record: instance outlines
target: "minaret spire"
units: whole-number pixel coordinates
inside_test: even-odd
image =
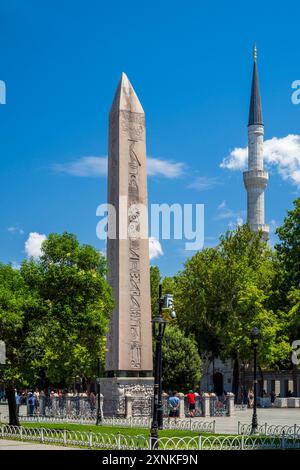
[[[248,126],[253,125],[263,125],[262,108],[259,87],[258,71],[257,64],[257,49],[254,43],[253,57],[254,61],[253,66],[252,85],[251,90],[250,106],[249,115]]]
[[[254,62],[258,61],[257,60],[257,48],[255,43],[254,42],[253,52]]]
[[[264,129],[261,100],[259,86],[257,63],[257,52],[256,45],[254,45],[253,54],[253,68],[251,92],[250,105],[248,124],[248,171],[244,171],[244,182],[247,192],[247,222],[253,231],[257,231],[261,230],[266,239],[270,228],[265,224],[264,217],[264,193],[268,180],[268,172],[264,171],[263,160],[263,151]]]

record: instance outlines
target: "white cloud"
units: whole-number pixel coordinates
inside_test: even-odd
[[[218,213],[216,217],[216,219],[222,219],[233,218],[237,216],[238,216],[233,210],[228,207],[226,202],[225,200],[221,202],[218,207]]]
[[[237,217],[235,221],[230,221],[228,224],[228,228],[231,230],[235,230],[238,226],[242,226],[244,222],[242,217]]]
[[[275,167],[283,180],[290,182],[300,188],[300,135],[289,134],[286,137],[280,138],[275,137],[264,142],[264,160],[267,167]],[[247,148],[236,148],[225,158],[223,160],[220,166],[231,170],[241,170],[246,169],[248,149]]]
[[[12,233],[13,234],[17,234],[22,235],[24,234],[24,230],[17,226],[11,226],[7,228],[8,232]]]
[[[176,162],[164,160],[152,157],[147,157],[147,171],[149,176],[162,176],[169,179],[174,179],[179,177],[183,175],[184,169],[184,164],[180,162]]]
[[[236,148],[232,151],[230,153],[227,157],[223,159],[222,163],[220,165],[221,168],[226,168],[232,170],[242,170],[246,169],[247,163],[248,147],[244,148]]]
[[[37,233],[38,232],[31,232],[28,238],[25,243],[25,251],[28,257],[38,258],[42,255],[41,249],[42,243],[47,239],[46,235]]]
[[[149,237],[149,254],[150,260],[157,258],[163,255],[163,252],[162,247],[160,243],[157,239],[153,237]]]
[[[229,223],[229,227],[233,227],[239,225],[243,225],[243,218],[245,214],[245,211],[235,211],[229,208],[225,200],[223,200],[218,206],[218,213],[215,219],[218,220],[231,219],[235,219],[235,223],[231,220]]]
[[[107,175],[107,157],[87,156],[68,163],[53,165],[53,170],[58,173],[62,173],[80,177],[99,177]],[[170,179],[178,178],[184,173],[184,165],[183,163],[164,160],[158,158],[148,157],[147,160],[147,168],[149,176],[161,176]]]
[[[188,188],[194,189],[200,191],[211,189],[215,187],[218,183],[218,179],[214,177],[204,177],[201,176],[196,178],[188,185]]]
[[[54,164],[53,168],[55,172],[68,174],[73,176],[86,177],[94,177],[105,176],[107,173],[107,157],[86,156],[72,162],[63,164]]]

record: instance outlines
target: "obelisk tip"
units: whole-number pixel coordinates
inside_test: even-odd
[[[140,113],[144,114],[144,111],[140,102],[136,94],[134,89],[127,76],[124,72],[122,72],[119,84],[117,88],[111,109],[111,112],[120,111],[127,111],[135,113]]]

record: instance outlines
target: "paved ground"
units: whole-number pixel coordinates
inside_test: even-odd
[[[67,447],[57,446],[42,444],[37,444],[29,442],[18,441],[12,440],[5,440],[0,439],[0,451],[5,450],[79,450],[79,449]]]
[[[300,425],[300,409],[262,409],[258,408],[258,420],[259,424],[263,424],[267,422],[270,425],[287,425],[291,426],[295,424]],[[230,417],[202,418],[195,418],[195,420],[216,421],[216,433],[227,433],[236,434],[238,429],[238,422],[251,424],[252,410],[245,409],[247,410],[236,410],[234,416]],[[0,439],[0,451],[3,450],[74,450],[74,448],[43,444],[38,444],[30,442],[16,441],[14,440]]]
[[[291,426],[295,424],[300,425],[300,408],[258,408],[257,412],[258,414],[258,420],[259,424],[265,424],[266,422],[270,425],[287,425]],[[197,420],[211,421],[216,420],[216,433],[231,433],[236,434],[238,429],[238,422],[251,424],[252,414],[252,410],[245,409],[243,410],[236,410],[234,416],[230,417],[200,418],[194,418]],[[2,411],[3,416],[7,415],[7,413],[4,406],[0,406],[0,414]],[[0,441],[0,447],[1,445],[1,439]]]
[[[300,409],[286,408],[287,409],[281,408],[282,409],[274,408],[258,408],[257,410],[258,420],[259,424],[263,424],[268,423],[268,425],[287,425],[291,426],[295,424],[300,425]],[[243,410],[236,410],[234,416],[230,417],[201,418],[199,420],[211,421],[216,420],[216,433],[237,433],[239,420],[242,424],[251,423],[252,415],[252,410],[247,409]]]

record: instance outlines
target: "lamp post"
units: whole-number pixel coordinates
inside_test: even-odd
[[[260,330],[256,327],[254,327],[251,332],[251,343],[253,350],[253,385],[254,397],[253,412],[252,421],[251,434],[256,434],[257,432],[258,425],[257,414],[257,349],[259,340],[261,336],[261,334]]]
[[[102,423],[101,404],[100,385],[100,368],[101,364],[100,361],[100,357],[98,357],[97,362],[97,385],[97,416],[96,425],[98,425]]]
[[[154,378],[154,401],[152,421],[150,435],[151,433],[151,449],[157,449],[157,446],[159,423],[161,427],[162,425],[163,410],[162,399],[162,343],[167,322],[168,321],[163,319],[162,312],[164,301],[162,294],[162,287],[163,286],[159,285],[158,314],[152,321],[153,329],[153,336],[155,339],[156,344],[155,353]]]

